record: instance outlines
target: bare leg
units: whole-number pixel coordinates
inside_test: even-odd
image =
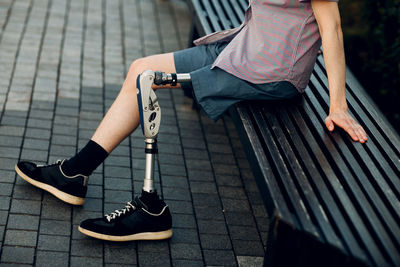
[[[101,122],[91,139],[97,143],[109,153],[122,141],[136,129],[139,124],[139,118],[136,87],[136,82],[137,76],[147,69],[162,71],[168,73],[172,73],[176,72],[173,53],[167,53],[165,54],[155,55],[135,60],[131,65],[130,69],[119,94]],[[168,89],[168,86],[163,87]]]

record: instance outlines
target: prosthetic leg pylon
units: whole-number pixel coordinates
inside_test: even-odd
[[[158,103],[158,99],[152,87],[153,84],[158,85],[170,85],[174,86],[178,83],[191,82],[190,74],[179,74],[173,73],[169,74],[158,71],[147,70],[138,76],[137,81],[137,97],[139,109],[139,113],[142,132],[145,138],[145,149],[146,161],[143,191],[148,192],[154,192],[154,166],[155,156],[158,152],[157,143],[157,138],[161,121],[161,109]]]

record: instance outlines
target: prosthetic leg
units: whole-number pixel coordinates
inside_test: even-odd
[[[150,193],[154,191],[154,164],[155,156],[158,152],[157,145],[157,137],[159,130],[161,119],[161,109],[158,103],[157,97],[152,87],[153,84],[158,85],[165,85],[169,84],[173,86],[178,83],[191,82],[190,74],[168,74],[158,71],[147,70],[137,77],[137,94],[141,127],[143,135],[145,136],[145,146],[146,164],[143,191]]]

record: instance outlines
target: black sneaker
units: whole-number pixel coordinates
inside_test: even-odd
[[[61,166],[65,160],[58,160],[55,164],[44,166],[35,165],[35,163],[23,161],[18,163],[15,167],[17,174],[22,178],[31,184],[48,192],[63,201],[73,205],[83,205],[87,190],[87,183],[88,177],[80,174],[72,176],[68,176],[63,173]]]
[[[125,208],[115,211],[101,218],[93,219],[89,219],[82,222],[78,228],[81,233],[99,239],[111,241],[122,241],[145,240],[158,240],[167,239],[172,236],[172,218],[168,206],[162,201],[163,206],[160,212],[156,214],[149,212],[145,204],[137,196],[135,200],[126,204]]]

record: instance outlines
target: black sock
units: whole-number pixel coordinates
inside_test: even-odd
[[[150,193],[142,190],[142,195],[141,193],[140,199],[146,206],[148,211],[152,213],[160,213],[161,211],[164,207],[163,201],[160,200],[156,190]]]
[[[108,156],[108,152],[105,150],[98,144],[94,141],[90,140],[85,147],[80,150],[77,154],[68,160],[63,163],[62,168],[66,175],[71,176],[78,174],[82,174],[86,176],[90,175]]]

